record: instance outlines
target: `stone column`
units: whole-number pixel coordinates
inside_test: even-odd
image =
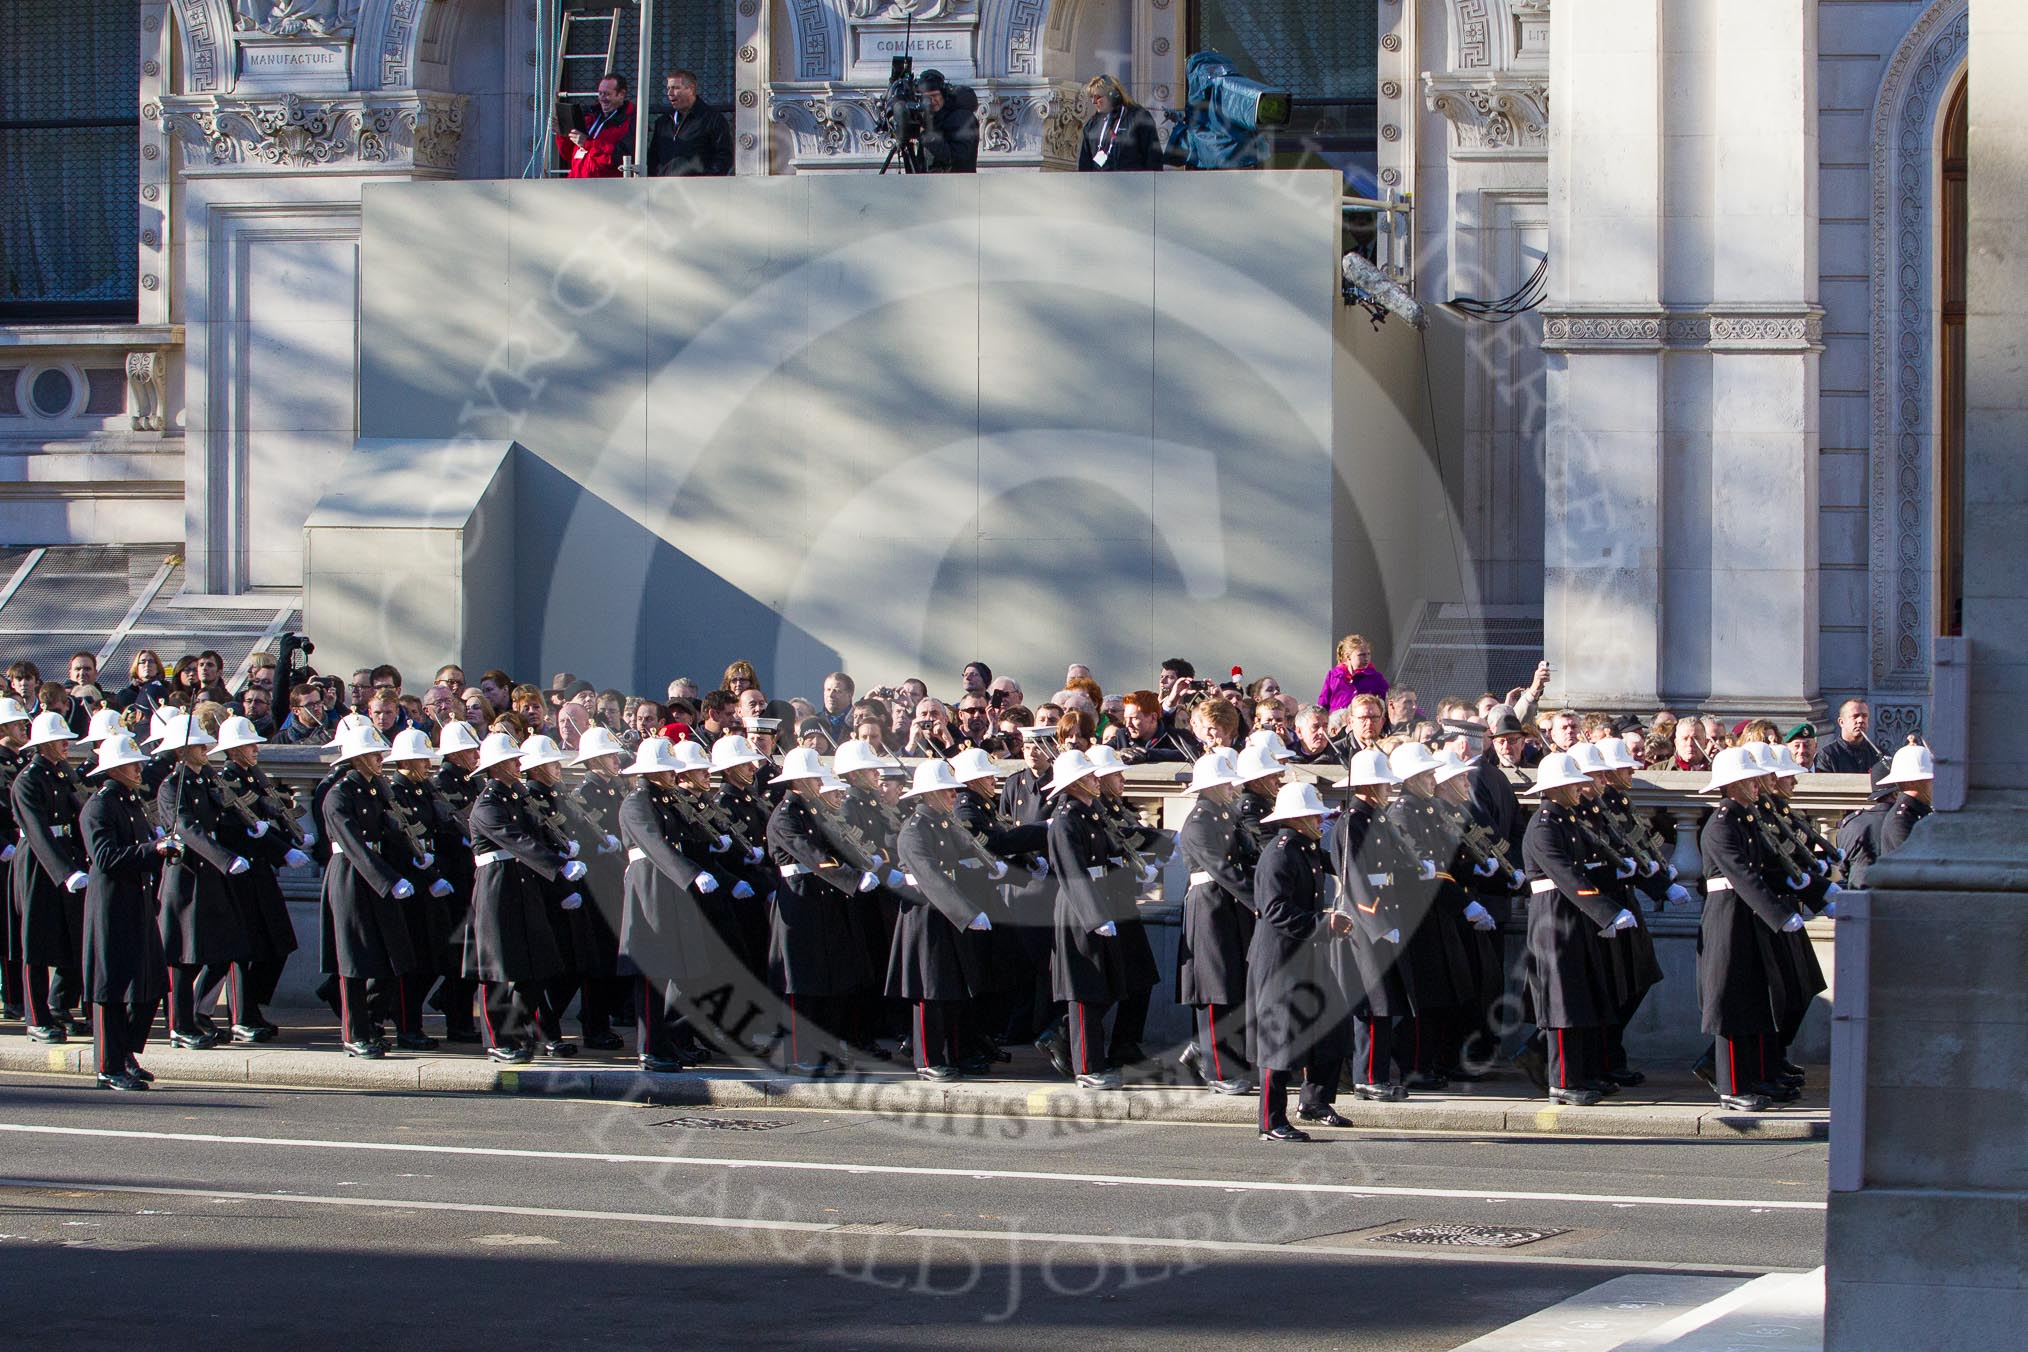
[[[2017,5],[1977,0],[1971,5],[1966,475],[1965,630],[1971,650],[1970,790],[1964,810],[1932,817],[1871,874],[1873,893],[1865,919],[1840,927],[1839,962],[1852,950],[1870,955],[1864,969],[1840,977],[1866,983],[1864,1002],[1842,1005],[1833,1079],[1849,1088],[1833,1133],[1833,1184],[1828,1221],[1826,1347],[1834,1352],[1897,1346],[2016,1347],[2028,1317],[2028,1026],[2028,733],[2017,716],[2028,691],[2027,537],[2020,528],[2028,487],[2020,467],[2028,426],[2022,355],[2028,350],[2028,221],[2020,187],[2028,173],[2028,80],[2028,11]]]
[[[1552,10],[1549,155],[1550,297],[1544,311],[1549,368],[1545,463],[1544,617],[1547,657],[1560,673],[1559,695],[1586,707],[1657,704],[1661,688],[1663,371],[1662,363],[1662,0],[1559,0]]]

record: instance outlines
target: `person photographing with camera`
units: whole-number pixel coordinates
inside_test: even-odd
[[[923,71],[920,80],[927,111],[921,139],[925,173],[977,173],[979,148],[978,98],[969,86],[950,84],[940,70]]]

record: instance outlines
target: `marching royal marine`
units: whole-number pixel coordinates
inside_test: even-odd
[[[434,956],[435,969],[442,973],[431,1003],[445,1015],[447,1039],[454,1043],[477,1043],[483,1041],[473,1012],[478,983],[463,973],[463,955],[470,924],[472,896],[476,878],[468,816],[482,784],[475,774],[481,746],[468,723],[453,720],[440,728],[437,751],[442,760],[434,775],[434,788],[451,815],[452,827],[437,838],[436,851],[440,872],[453,886],[450,904],[455,919],[445,937],[443,950]]]
[[[252,871],[248,854],[258,847],[246,821],[226,810],[216,778],[206,763],[207,750],[216,741],[187,714],[166,729],[158,748],[175,761],[156,791],[157,817],[175,837],[182,848],[165,862],[161,880],[159,921],[169,970],[168,1021],[172,1046],[206,1050],[218,1044],[217,1034],[199,1025],[195,994],[200,968],[223,968],[249,961],[254,948],[245,928],[242,903],[235,894],[241,878]],[[268,834],[263,820],[259,836]]]
[[[1821,976],[1800,966],[1794,942],[1806,925],[1801,895],[1788,886],[1788,873],[1755,822],[1755,806],[1765,771],[1745,747],[1730,747],[1717,753],[1705,792],[1722,794],[1722,800],[1706,821],[1698,842],[1705,870],[1705,897],[1698,957],[1699,991],[1703,1030],[1715,1038],[1714,1086],[1724,1107],[1755,1112],[1798,1097],[1796,1084],[1784,1079],[1779,1060],[1781,1029],[1798,1024],[1821,985]]]
[[[1579,742],[1570,753],[1591,782],[1577,805],[1578,822],[1595,855],[1613,866],[1609,885],[1619,890],[1634,924],[1616,932],[1606,948],[1612,962],[1616,1006],[1605,1030],[1604,1062],[1599,1078],[1603,1087],[1632,1087],[1644,1083],[1645,1075],[1630,1068],[1623,1035],[1649,990],[1662,980],[1662,972],[1639,896],[1646,895],[1659,907],[1670,901],[1686,902],[1690,894],[1674,880],[1673,872],[1620,788],[1620,777],[1631,783],[1632,759],[1621,740],[1599,743]]]
[[[1458,843],[1451,872],[1466,886],[1473,903],[1457,921],[1473,971],[1467,1003],[1447,1045],[1442,1072],[1449,1078],[1476,1082],[1497,1052],[1501,1034],[1500,1015],[1505,999],[1506,967],[1500,929],[1510,915],[1515,897],[1526,895],[1526,876],[1509,861],[1519,857],[1518,850],[1510,854],[1507,839],[1478,818],[1472,787],[1475,767],[1450,750],[1444,751],[1435,777],[1436,801],[1450,839]]]
[[[167,988],[165,956],[154,913],[159,864],[178,847],[149,822],[141,789],[141,770],[147,759],[123,731],[101,740],[94,774],[103,777],[103,785],[80,811],[80,830],[89,866],[83,921],[82,963],[83,995],[92,1008],[98,1084],[114,1090],[141,1090],[154,1078],[138,1063],[157,1007]]]
[[[1417,879],[1396,881],[1406,903],[1400,964],[1414,1015],[1396,1028],[1396,1053],[1409,1072],[1406,1089],[1439,1090],[1449,1083],[1444,1071],[1449,1046],[1476,992],[1477,975],[1466,939],[1467,921],[1490,914],[1466,892],[1458,873],[1462,844],[1436,797],[1435,777],[1442,765],[1421,742],[1400,743],[1390,754],[1390,769],[1402,787],[1386,807],[1385,820],[1417,860]]]
[[[1350,1126],[1332,1106],[1345,1052],[1346,1000],[1329,952],[1353,932],[1354,918],[1334,905],[1330,862],[1321,839],[1326,810],[1312,783],[1284,784],[1273,811],[1263,815],[1261,825],[1276,832],[1260,853],[1251,892],[1259,907],[1259,921],[1250,939],[1247,967],[1251,1054],[1260,1074],[1260,1131],[1262,1140],[1306,1141],[1309,1135],[1288,1121],[1286,1099],[1290,1078],[1301,1078],[1300,1117],[1326,1125]]]
[[[706,800],[710,811],[724,822],[726,833],[734,837],[740,856],[729,868],[749,882],[759,900],[754,904],[726,910],[726,915],[737,925],[740,937],[739,950],[750,964],[751,973],[761,980],[769,980],[772,933],[771,899],[776,891],[779,876],[776,865],[769,856],[767,837],[773,805],[758,793],[755,779],[757,767],[771,763],[742,735],[730,734],[718,737],[710,746],[711,769],[721,779],[717,791]]]
[[[1553,1103],[1587,1106],[1599,1100],[1607,1064],[1607,1030],[1618,1018],[1627,996],[1620,979],[1630,964],[1617,960],[1609,947],[1637,925],[1615,867],[1600,858],[1579,814],[1591,780],[1567,752],[1543,757],[1534,788],[1544,799],[1528,826],[1524,846],[1524,869],[1529,878],[1528,981],[1536,1017],[1546,1039],[1548,1091]]]
[[[212,964],[198,974],[197,993],[200,1007],[222,984],[228,990],[232,1042],[247,1044],[271,1041],[279,1031],[263,1012],[277,991],[289,955],[299,946],[276,870],[308,865],[303,829],[293,817],[291,805],[274,781],[257,765],[262,740],[251,721],[236,714],[220,723],[215,750],[225,758],[215,773],[221,797],[234,805],[234,815],[249,828],[239,846],[250,867],[231,881],[247,943],[247,958],[222,969]],[[249,818],[266,822],[269,828],[258,837],[252,834]]]
[[[953,775],[963,786],[953,802],[952,817],[982,848],[987,859],[1003,868],[991,889],[990,930],[968,931],[962,945],[971,951],[975,997],[967,1033],[974,1054],[960,1068],[983,1069],[980,1060],[1006,1060],[1000,1039],[1018,1019],[1021,1025],[1013,1030],[1022,1041],[1028,1040],[1027,1019],[1035,997],[1036,954],[1045,949],[1048,931],[1046,920],[1032,933],[1023,933],[1025,898],[1041,891],[1048,877],[1046,823],[1018,821],[1001,810],[997,771],[984,749],[967,747],[951,760]]]
[[[88,1028],[73,1015],[79,996],[84,892],[89,880],[77,827],[82,791],[66,760],[74,733],[60,713],[37,714],[24,748],[33,755],[15,777],[9,797],[21,838],[12,877],[14,903],[21,920],[21,951],[28,1038],[37,1042],[62,1043],[73,1030],[82,1035]]]
[[[996,877],[981,865],[979,850],[968,829],[954,816],[958,797],[966,790],[948,763],[933,759],[919,765],[907,796],[917,807],[898,833],[897,852],[906,881],[897,894],[903,903],[886,972],[885,993],[912,1006],[911,1037],[918,1078],[934,1081],[954,1080],[967,1056],[964,1023],[969,1001],[979,992],[978,950],[963,943],[968,933],[992,933]]]
[[[679,1001],[689,1000],[701,1019],[710,1017],[704,998],[741,976],[744,968],[728,945],[727,931],[711,919],[701,902],[724,891],[741,903],[755,896],[745,879],[717,873],[731,855],[732,842],[710,830],[683,797],[709,790],[709,762],[697,743],[643,738],[633,762],[622,771],[635,785],[620,807],[620,834],[626,849],[623,907],[618,936],[619,974],[637,983],[640,1066],[646,1071],[673,1073],[704,1054],[680,1012]],[[736,1036],[720,1028],[719,1033],[730,1044]],[[719,1010],[731,1002],[718,998]]]
[[[1255,936],[1257,910],[1254,894],[1260,851],[1259,835],[1243,823],[1236,806],[1243,782],[1233,750],[1222,747],[1197,759],[1187,791],[1196,800],[1179,833],[1179,846],[1190,869],[1178,949],[1176,994],[1178,1003],[1195,1011],[1196,1037],[1182,1052],[1183,1064],[1218,1094],[1244,1094],[1253,1088],[1248,1047],[1249,950]]]
[[[1058,804],[1049,824],[1049,864],[1058,881],[1054,922],[1053,994],[1068,1004],[1070,1065],[1080,1087],[1103,1089],[1122,1088],[1121,1064],[1138,1058],[1138,1040],[1159,972],[1136,905],[1145,869],[1118,852],[1115,834],[1108,830],[1093,762],[1081,751],[1064,751],[1055,759],[1050,789]],[[1112,1038],[1103,1043],[1105,1015],[1114,1010]]]
[[[1434,879],[1435,869],[1417,858],[1384,816],[1397,783],[1386,752],[1367,747],[1353,754],[1344,787],[1348,792],[1347,805],[1333,829],[1331,858],[1354,925],[1347,959],[1335,948],[1331,955],[1351,1012],[1350,1054],[1355,1097],[1396,1102],[1407,1092],[1395,1074],[1394,1021],[1417,1013],[1404,972],[1403,946],[1420,911],[1410,905],[1410,885]]]
[[[392,983],[417,965],[403,908],[417,893],[397,863],[412,846],[396,829],[381,769],[388,746],[369,722],[351,726],[339,737],[336,777],[322,798],[320,835],[331,857],[324,871],[320,909],[322,970],[336,978],[343,1047],[349,1055],[371,1059],[385,1055],[386,1047],[373,1032],[367,982]]]
[[[842,1039],[848,1030],[852,1001],[872,989],[873,976],[863,936],[851,913],[861,894],[875,890],[883,881],[867,866],[872,860],[840,862],[837,842],[823,824],[828,811],[818,799],[825,774],[814,752],[798,747],[789,754],[772,781],[786,790],[781,802],[769,818],[764,838],[779,875],[774,900],[769,949],[770,977],[789,1002],[789,1058],[791,1067],[802,1074],[823,1074],[828,1064],[820,1038]]]
[[[552,885],[580,881],[588,870],[581,860],[568,858],[536,815],[527,795],[520,765],[521,749],[507,733],[491,733],[483,740],[476,768],[486,779],[468,817],[477,873],[463,963],[464,975],[483,984],[483,1027],[487,1054],[498,1062],[520,1064],[530,1061],[537,1040],[547,1055],[568,1055],[566,1044],[539,1020],[551,990],[568,973],[550,918]]]
[[[27,735],[31,720],[25,708],[11,696],[0,696],[0,866],[0,882],[6,883],[5,895],[0,895],[0,1018],[22,1018],[24,961],[21,933],[22,919],[12,891],[12,874],[22,835],[13,814],[11,796],[13,781],[26,762],[20,748]]]
[[[589,849],[586,855],[590,904],[582,909],[589,932],[589,961],[581,974],[584,1046],[597,1050],[617,1050],[625,1043],[612,1029],[613,1021],[629,1007],[626,985],[618,974],[618,937],[624,900],[626,860],[621,843],[620,810],[628,788],[617,772],[625,752],[611,732],[600,726],[585,730],[571,764],[583,772],[576,784],[563,795]]]
[[[422,1031],[422,1008],[428,990],[445,971],[441,961],[464,908],[453,884],[445,874],[438,851],[446,836],[463,834],[450,806],[435,791],[432,776],[436,751],[421,729],[411,728],[398,732],[384,762],[388,774],[385,785],[397,834],[405,843],[392,860],[417,894],[402,908],[409,936],[414,965],[395,980],[394,1003],[396,1029],[395,1046],[404,1050],[431,1051],[438,1043]]]

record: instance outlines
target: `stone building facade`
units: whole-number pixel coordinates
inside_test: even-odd
[[[1962,113],[1967,0],[810,0],[661,0],[649,65],[691,64],[732,120],[741,175],[875,170],[887,150],[875,123],[890,56],[902,45],[979,91],[986,172],[1066,169],[1076,156],[1083,80],[1107,70],[1150,106],[1173,107],[1193,43],[1241,43],[1252,66],[1331,72],[1337,136],[1311,148],[1357,191],[1413,197],[1413,286],[1425,302],[1546,290],[1541,306],[1497,326],[1437,310],[1427,340],[1437,428],[1473,605],[1486,614],[1537,618],[1566,696],[1584,704],[1818,713],[1847,695],[1868,695],[1889,734],[1952,721],[1960,414],[1953,283],[1965,161],[1950,150]],[[74,306],[50,283],[0,293],[0,537],[11,543],[181,541],[194,591],[266,602],[301,585],[302,524],[357,434],[359,200],[373,182],[515,177],[544,171],[545,92],[554,85],[556,0],[139,0],[126,76],[102,53],[94,136],[113,136],[90,267],[132,292]],[[15,70],[0,125],[16,166],[52,152],[21,111],[55,98],[64,69]],[[21,0],[8,21],[72,37],[101,6]],[[1349,13],[1366,29],[1347,47],[1277,66]],[[10,269],[38,251],[31,212],[0,218]],[[49,47],[69,60],[127,38],[93,18],[95,48]],[[622,34],[617,64],[632,72],[639,42]]]

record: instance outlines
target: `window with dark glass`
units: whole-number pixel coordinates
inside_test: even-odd
[[[1368,196],[1376,188],[1377,0],[1197,0],[1192,9],[1190,51],[1216,49],[1230,58],[1244,75],[1291,92],[1294,112],[1290,125],[1273,134],[1271,167],[1333,167],[1344,175],[1349,191]]]
[[[5,0],[0,5],[0,320],[132,320],[137,312],[139,7],[131,0]]]

